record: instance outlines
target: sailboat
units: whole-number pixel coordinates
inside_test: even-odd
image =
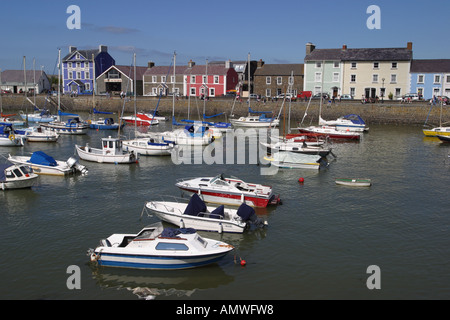
[[[155,137],[138,137],[138,132],[136,127],[139,125],[137,121],[134,122],[135,128],[135,138],[133,139],[123,141],[124,150],[132,152],[141,155],[155,156],[159,156],[170,155],[172,150],[174,147],[174,143],[162,141],[162,140]],[[136,102],[136,81],[134,81],[134,108],[135,116],[137,115]],[[135,80],[136,78],[136,53],[134,56],[134,64]]]
[[[63,112],[60,110],[61,102],[60,95],[61,97],[61,90],[60,86],[61,76],[61,51],[59,48],[58,63],[58,120],[46,123],[42,123],[41,126],[57,133],[67,135],[83,135],[88,133],[89,126],[86,122],[81,120],[80,116],[77,114]],[[70,117],[66,121],[62,121],[62,117]]]
[[[441,100],[440,105],[440,122],[438,127],[436,127],[429,129],[423,129],[423,132],[425,136],[431,137],[446,136],[450,137],[450,126],[443,126],[442,119],[443,100]],[[425,126],[428,119],[428,115],[424,125]],[[430,113],[433,106],[433,103],[430,108]]]
[[[266,128],[270,127],[274,127],[279,125],[279,119],[274,117],[267,117],[267,115],[273,113],[270,111],[255,111],[251,109],[250,102],[251,102],[250,95],[250,54],[248,54],[248,115],[241,117],[237,119],[230,119],[231,125],[238,127],[266,127]]]
[[[153,136],[161,139],[166,142],[173,142],[179,145],[207,145],[213,142],[214,140],[213,132],[208,127],[204,127],[201,123],[201,121],[191,124],[185,125],[184,129],[177,129],[160,133],[155,134]],[[176,122],[175,115],[175,92],[173,92],[172,125],[180,125]],[[176,53],[174,53],[174,79],[176,75],[175,69],[176,59]],[[175,81],[173,84],[173,91],[175,91]]]

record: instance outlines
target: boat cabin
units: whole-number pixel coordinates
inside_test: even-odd
[[[18,180],[22,178],[23,177],[29,177],[30,175],[33,171],[31,167],[25,166],[20,166],[8,164],[0,164],[0,182],[2,182],[8,180]]]
[[[102,147],[103,153],[104,155],[109,154],[118,154],[122,152],[122,142],[120,139],[109,136],[108,138],[102,138]]]

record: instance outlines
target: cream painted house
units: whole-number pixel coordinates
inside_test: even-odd
[[[306,47],[305,66],[305,80],[304,89],[317,93],[321,91],[335,97],[345,94],[349,94],[355,99],[368,98],[366,99],[386,98],[390,96],[394,99],[408,93],[410,86],[410,67],[412,59],[412,43],[408,41],[407,48],[374,48],[350,49],[345,45],[340,49],[315,49],[315,45],[308,43]]]

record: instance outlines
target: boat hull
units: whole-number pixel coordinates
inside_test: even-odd
[[[144,140],[142,142],[138,140],[137,141],[131,140],[129,141],[123,141],[123,149],[127,151],[132,151],[137,154],[147,156],[166,156],[171,155],[173,148],[173,144],[159,143],[149,143]]]
[[[53,166],[48,166],[31,163],[29,161],[31,157],[17,156],[9,156],[8,160],[16,164],[25,165],[31,167],[33,170],[33,172],[39,175],[44,175],[63,176],[73,174],[76,170],[68,165],[66,162],[56,160],[57,166],[51,167]]]
[[[428,129],[423,129],[423,132],[425,136],[433,137],[437,137],[438,135],[443,136],[449,136],[450,138],[450,127],[436,127],[438,128]]]
[[[133,153],[119,154],[106,154],[100,149],[90,148],[90,152],[86,151],[86,147],[77,145],[75,145],[78,156],[83,160],[94,162],[102,163],[121,164],[128,164],[137,162],[137,157]]]
[[[84,135],[88,133],[89,127],[88,125],[76,126],[65,126],[63,123],[62,125],[49,123],[44,123],[46,124],[42,124],[42,126],[51,131],[53,131],[59,134],[68,135]]]
[[[353,132],[341,131],[323,128],[317,127],[311,127],[309,128],[298,128],[299,132],[302,133],[313,133],[328,137],[328,138],[333,139],[343,139],[354,140],[358,140],[362,137],[360,132]]]
[[[346,178],[337,178],[336,180],[335,178],[335,183],[338,185],[350,186],[357,187],[370,187],[371,185],[371,181],[370,179]]]

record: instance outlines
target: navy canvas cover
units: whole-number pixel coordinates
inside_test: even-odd
[[[198,214],[202,212],[206,212],[207,209],[205,204],[201,198],[195,193],[196,194],[193,194],[183,214],[197,216]]]
[[[33,153],[30,159],[30,161],[31,163],[43,165],[48,166],[57,166],[57,163],[54,158],[48,155],[41,151],[37,151]]]
[[[219,219],[224,218],[224,205],[222,205],[218,207],[211,212],[209,217],[212,218]]]
[[[247,221],[249,220],[251,216],[255,214],[255,210],[251,207],[248,205],[244,203],[242,203],[238,209],[237,213],[238,217],[239,215],[243,221]]]
[[[364,120],[359,116],[359,115],[355,114],[344,115],[344,119],[347,119],[351,121],[352,123],[357,124],[365,124]]]
[[[162,232],[160,236],[160,237],[167,238],[175,238],[180,234],[192,234],[196,232],[196,230],[192,228],[177,228],[179,229],[171,228],[165,228]]]

